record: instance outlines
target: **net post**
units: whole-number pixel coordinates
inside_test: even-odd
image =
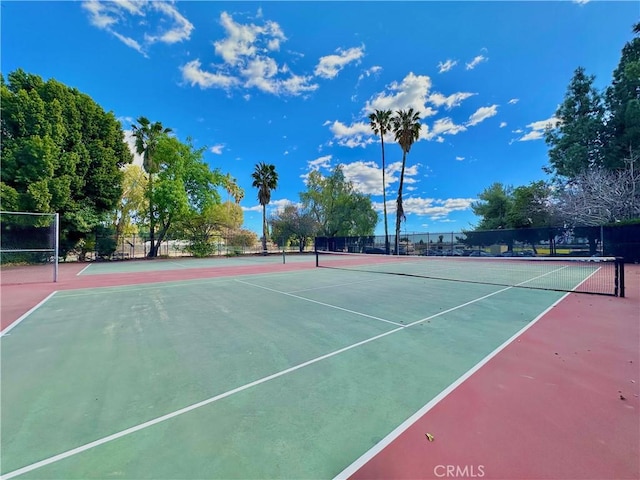
[[[318,267],[319,267],[319,254],[317,248],[315,248],[315,266]]]
[[[621,298],[625,298],[625,286],[624,263],[624,259],[621,257],[615,257],[615,295]]]
[[[58,276],[59,254],[59,213],[55,213],[55,222],[54,245],[54,282],[58,282]]]
[[[285,251],[284,245],[283,244],[282,256],[283,264],[286,264]]]

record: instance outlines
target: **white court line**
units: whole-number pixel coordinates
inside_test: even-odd
[[[76,274],[76,276],[79,276],[93,264],[90,264],[88,265]]]
[[[570,291],[575,292],[577,288],[585,282],[600,270],[603,267],[599,267],[596,269],[589,275],[583,280],[578,283],[578,284]]]
[[[406,325],[363,313],[341,307],[310,299],[300,296],[266,287],[236,279],[236,282],[262,289],[272,292],[309,302],[357,315],[376,320],[382,322],[391,324],[396,326],[405,327]]]
[[[541,319],[548,312],[568,296],[572,292],[567,292],[560,298],[542,312],[532,321],[517,332],[454,382],[419,410],[397,427],[384,438],[345,469],[333,478],[339,480],[347,479],[361,468],[409,428],[465,381],[510,344]],[[567,268],[568,267],[564,266],[520,283],[512,287],[508,287],[488,295],[487,297],[503,291],[508,290],[545,276]],[[425,320],[411,323],[407,326],[409,327]],[[590,277],[590,275],[574,288],[576,288]]]
[[[0,333],[0,337],[4,336],[14,328],[36,310],[57,293],[57,291],[55,291],[50,294],[44,299],[25,313],[1,332]]]
[[[345,469],[333,478],[337,480],[347,479],[361,468],[409,428],[465,381],[475,373],[516,339],[535,324],[547,313],[571,293],[568,292],[541,313],[531,322],[516,333],[479,362],[419,410],[397,427],[384,438]]]
[[[3,480],[7,480],[70,457],[90,449],[152,426],[212,403],[248,389],[331,357],[404,329],[403,326],[370,338],[289,368],[247,384],[194,404],[119,432],[43,460],[10,472],[0,477]]]
[[[177,265],[183,268],[208,268],[206,267],[198,267],[200,266],[193,267],[189,265],[184,264],[179,262],[171,261],[166,262],[168,263]]]
[[[5,474],[0,479],[7,480],[32,471],[78,454],[93,448],[123,437],[194,410],[266,382],[329,358],[395,333],[406,329],[403,324],[400,327],[353,344],[265,377],[189,406],[116,433],[29,465]],[[469,302],[414,322],[414,324],[428,320],[487,298],[486,295]],[[495,294],[514,287],[508,287],[493,293]]]
[[[507,287],[497,291],[449,309],[424,318],[407,325],[401,325],[397,328],[316,358],[281,371],[263,378],[228,391],[221,394],[135,426],[40,461],[26,466],[3,475],[0,479],[7,480],[43,467],[136,432],[186,413],[274,379],[360,346],[395,333],[413,325],[429,320],[459,309],[515,287]],[[435,402],[434,405],[448,394],[456,386],[451,386],[429,403]],[[567,295],[566,294],[546,310],[529,325],[521,330],[522,333]],[[245,283],[249,285],[287,295],[286,293],[236,280],[241,283]],[[489,359],[468,371],[468,375],[472,374]],[[529,282],[554,272],[549,272],[521,283]],[[519,334],[517,334],[505,343],[504,347]],[[322,304],[332,308],[341,308],[329,305]],[[46,299],[33,309],[34,310],[43,303]],[[467,377],[462,376],[460,383]],[[309,300],[302,297],[297,297],[305,300]],[[393,322],[382,320],[389,323]],[[23,316],[28,315],[31,311]],[[410,418],[414,418],[416,414]]]

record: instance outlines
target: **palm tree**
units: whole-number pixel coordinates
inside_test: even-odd
[[[403,153],[401,173],[397,201],[396,223],[395,242],[395,254],[399,254],[399,240],[401,220],[405,219],[402,201],[402,195],[406,160],[406,156],[409,152],[413,143],[418,139],[421,127],[419,114],[413,110],[412,107],[407,110],[398,110],[392,120],[392,125],[395,139],[402,149]]]
[[[238,205],[244,197],[244,192],[242,188],[237,184],[237,180],[232,177],[230,173],[227,173],[223,180],[223,185],[229,196],[234,198],[234,202]]]
[[[132,125],[133,136],[135,137],[136,150],[138,154],[143,155],[143,168],[147,172],[148,176],[149,214],[150,222],[150,249],[147,257],[155,257],[157,253],[157,249],[155,245],[155,216],[154,207],[152,199],[153,189],[153,176],[159,172],[160,168],[159,163],[155,161],[154,156],[159,140],[162,136],[171,132],[171,128],[164,128],[160,122],[151,123],[146,117],[141,116],[137,119],[138,125]]]
[[[640,22],[639,22],[633,25],[633,33],[638,34],[640,34]]]
[[[263,235],[262,240],[263,250],[263,254],[267,254],[267,233],[266,206],[270,201],[271,197],[271,191],[277,188],[278,176],[274,165],[261,162],[255,166],[255,170],[252,174],[253,181],[252,186],[258,189],[258,198],[259,202],[262,206],[263,212]]]
[[[384,135],[391,130],[391,126],[392,110],[375,110],[375,112],[369,115],[370,125],[375,135],[380,135],[382,150],[382,170],[383,192],[384,227],[385,229],[385,250],[386,254],[389,254],[389,243],[387,218],[386,195],[385,168],[386,170],[385,160],[384,139]]]

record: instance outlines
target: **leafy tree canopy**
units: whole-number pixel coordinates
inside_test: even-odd
[[[88,96],[53,79],[44,82],[41,77],[27,73],[20,69],[9,74],[6,81],[0,75],[1,103],[0,126],[2,137],[1,153],[2,159],[1,186],[0,191],[3,209],[60,213],[62,245],[63,251],[72,247],[105,219],[115,208],[121,196],[122,166],[131,162],[132,157],[125,142],[121,126],[112,113],[107,113]]]
[[[584,170],[601,166],[603,162],[602,146],[604,123],[603,125],[604,111],[602,97],[593,85],[595,77],[587,75],[582,67],[576,70],[565,95],[565,99],[556,112],[557,123],[546,131],[545,140],[550,147],[548,154],[550,162],[549,171],[561,177],[573,178]]]
[[[311,213],[292,204],[287,204],[282,211],[277,213],[271,218],[272,234],[273,238],[278,242],[282,242],[286,243],[292,240],[300,247],[300,251],[304,250],[308,239],[314,236],[318,228],[315,220]]]
[[[606,89],[605,103],[609,115],[606,124],[606,143],[604,151],[605,165],[608,169],[624,169],[623,159],[640,151],[640,38],[635,38],[624,46],[618,67],[614,70],[612,84]]]
[[[203,160],[204,149],[195,149],[189,140],[185,144],[173,137],[163,136],[158,141],[154,155],[154,159],[158,166],[158,172],[152,194],[152,202],[155,206],[159,230],[156,240],[158,247],[166,235],[173,229],[179,230],[180,224],[206,212],[215,205],[221,203],[217,188],[223,185],[224,178],[218,169],[212,171]]]
[[[353,184],[345,179],[342,169],[339,165],[327,178],[317,171],[311,172],[307,181],[307,191],[300,194],[304,209],[307,209],[319,226],[317,235],[330,237],[341,236],[372,236],[379,217],[372,205],[370,197],[354,190]]]

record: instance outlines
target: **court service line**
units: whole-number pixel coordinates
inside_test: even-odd
[[[401,327],[405,328],[405,324],[395,322],[378,317],[333,305],[296,295],[291,293],[281,291],[267,287],[236,279],[235,281],[239,283],[266,290],[272,292],[291,297],[323,306],[335,309],[360,316]]]
[[[408,418],[374,446],[341,472],[333,478],[339,480],[347,479],[355,473],[420,419],[458,387],[487,363],[530,328],[534,325],[553,308],[568,296],[572,292],[567,292],[530,322],[485,357],[415,413]]]
[[[76,276],[79,276],[93,264],[90,264],[88,265],[76,274]]]
[[[0,480],[7,480],[57,462],[104,444],[184,414],[259,385],[332,357],[400,331],[404,330],[407,326],[402,326],[323,355],[241,386],[218,395],[167,414],[129,428],[75,448],[34,463],[0,476]],[[507,287],[453,308],[437,313],[413,323],[414,324],[432,319],[479,301],[514,287]]]
[[[57,291],[54,291],[36,305],[29,310],[12,323],[6,328],[0,332],[0,338],[6,335],[14,328],[36,310],[57,293]]]

